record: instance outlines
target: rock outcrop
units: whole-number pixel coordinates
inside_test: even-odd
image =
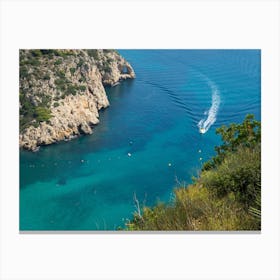
[[[135,74],[130,64],[115,51],[111,50],[20,50],[20,130],[19,141],[20,147],[33,151],[37,150],[39,146],[51,144],[63,140],[68,140],[81,134],[91,134],[93,131],[93,126],[99,122],[99,115],[98,111],[109,106],[109,102],[107,98],[104,86],[113,86],[122,80],[134,78]]]

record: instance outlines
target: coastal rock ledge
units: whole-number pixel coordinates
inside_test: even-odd
[[[108,107],[109,103],[104,86],[115,86],[122,80],[135,78],[135,72],[129,63],[117,52],[112,50],[39,50],[20,50],[20,127],[19,144],[21,148],[36,151],[42,145],[48,145],[62,140],[67,141],[81,134],[91,134],[93,131],[93,126],[99,122],[99,110]]]

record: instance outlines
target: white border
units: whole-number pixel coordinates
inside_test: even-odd
[[[1,2],[1,128],[1,200],[0,279],[183,279],[280,279],[279,267],[279,220],[279,87],[279,2],[266,0],[260,1],[148,1],[70,1],[6,1]],[[37,234],[18,234],[18,133],[17,129],[18,115],[18,48],[65,48],[226,48],[251,48],[262,49],[262,119],[263,151],[262,155],[263,197],[263,221],[261,234],[207,234],[165,235],[117,234],[113,235],[95,234]]]

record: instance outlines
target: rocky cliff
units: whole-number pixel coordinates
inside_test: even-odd
[[[26,149],[36,151],[40,145],[46,145],[63,140],[68,140],[80,134],[91,134],[93,130],[93,126],[99,122],[99,116],[98,111],[109,106],[104,86],[114,86],[120,81],[126,79],[134,78],[135,74],[133,69],[129,63],[114,50],[20,50],[20,129],[19,142],[20,146]]]

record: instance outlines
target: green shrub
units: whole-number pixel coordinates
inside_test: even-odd
[[[61,59],[57,59],[54,63],[54,65],[58,65],[62,64],[63,60]]]
[[[83,76],[82,75],[79,79],[79,81],[80,83],[85,82],[86,82],[86,78]]]
[[[53,106],[56,107],[60,106],[59,105],[59,103],[58,102],[54,102]]]
[[[216,152],[217,152],[217,156],[213,157],[210,161],[206,162],[201,170],[208,170],[215,167],[217,164],[221,163],[225,155],[229,152],[233,152],[237,150],[241,146],[252,147],[261,141],[261,125],[259,121],[254,120],[254,115],[250,114],[246,116],[244,121],[240,124],[232,124],[228,126],[223,126],[217,129],[216,133],[221,135],[223,144],[215,148]]]
[[[56,49],[57,50],[53,50],[53,54],[56,56],[61,56],[62,52],[61,51]]]
[[[84,62],[81,58],[77,64],[78,67],[81,67],[84,63]]]
[[[28,62],[30,65],[35,66],[39,66],[41,64],[39,60],[35,58],[34,59],[30,59]]]
[[[111,67],[107,64],[103,67],[103,71],[106,73],[111,73],[112,71]]]
[[[107,53],[114,52],[114,50],[112,49],[105,49],[102,51],[106,54]]]
[[[25,66],[21,66],[20,69],[20,79],[22,79],[28,76],[28,68]]]
[[[114,60],[113,59],[109,57],[108,59],[107,57],[107,61],[110,65]]]
[[[77,90],[76,86],[75,86],[71,84],[69,86],[68,84],[67,91],[66,89],[67,94],[71,94],[75,95]]]
[[[59,78],[55,80],[55,85],[56,85],[58,89],[65,90],[66,88],[67,80],[64,78]]]
[[[79,90],[84,91],[86,90],[86,86],[82,85],[80,87],[79,85]]]
[[[217,196],[222,197],[233,192],[237,200],[248,207],[253,204],[256,199],[258,187],[261,182],[261,160],[260,145],[255,146],[257,147],[251,148],[241,146],[236,152],[227,154],[221,164],[216,167],[216,168],[202,172],[200,178],[199,182],[213,191]]]
[[[50,49],[42,49],[40,50],[43,55],[47,55],[55,53],[54,52],[54,50]]]
[[[98,50],[94,49],[96,50],[87,50],[87,52],[89,56],[95,58],[93,59],[98,60],[99,59]]]
[[[39,107],[35,107],[34,116],[35,119],[39,122],[47,121],[52,117],[51,112],[51,110],[47,108],[38,106]]]
[[[43,80],[49,80],[50,79],[50,75],[49,74],[46,74],[43,76]]]
[[[216,131],[222,135],[223,141],[222,146],[216,147],[218,161],[211,160],[207,164],[211,167],[202,171],[199,178],[196,178],[193,185],[186,187],[179,187],[174,192],[175,196],[173,201],[169,203],[160,203],[153,207],[143,207],[141,212],[139,209],[134,215],[133,219],[127,223],[127,230],[259,230],[261,227],[261,142],[261,130],[260,123],[256,121],[249,114],[242,124],[232,124],[228,127],[224,126]]]
[[[252,216],[247,213],[242,206],[242,205],[235,201],[233,197],[229,196],[222,199],[215,197],[206,187],[190,186],[187,188],[180,187],[174,191],[175,195],[174,201],[170,202],[169,204],[159,203],[154,207],[144,207],[141,214],[135,212],[133,219],[126,224],[128,230],[196,230],[194,231],[202,230],[259,230],[258,225]]]
[[[20,66],[23,66],[28,64],[28,61],[26,60],[21,59],[20,62]]]
[[[41,57],[42,55],[42,54],[41,50],[37,49],[31,51],[32,56],[37,57]]]
[[[71,75],[73,76],[76,70],[75,68],[70,68]]]
[[[60,70],[56,72],[56,75],[62,79],[65,79],[65,72],[62,70]]]
[[[41,97],[41,103],[42,107],[49,107],[49,104],[51,100],[51,97],[48,95],[44,95],[44,93]]]

